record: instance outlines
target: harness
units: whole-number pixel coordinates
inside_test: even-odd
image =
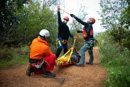
[[[88,37],[88,35],[85,29],[85,26],[83,29],[83,39],[89,38]],[[91,29],[89,33],[89,37],[93,37],[93,29]]]
[[[88,41],[84,41],[88,44],[87,48],[95,47],[94,46],[94,40],[90,40]]]
[[[56,46],[58,49],[58,42],[61,47],[61,42],[63,45],[67,43],[68,47],[69,45],[67,42],[69,41],[64,39],[62,40],[63,41],[56,39]]]
[[[40,68],[44,65],[42,64],[46,64],[50,66],[50,65],[46,60],[45,62],[43,58],[39,60],[40,59],[33,59],[29,58],[29,62],[30,66],[38,68]]]

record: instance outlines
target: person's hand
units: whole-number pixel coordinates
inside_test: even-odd
[[[76,39],[76,37],[73,37],[73,39]]]
[[[80,33],[79,29],[78,31],[77,29],[77,33]]]
[[[75,15],[74,14],[70,14],[71,17],[75,17]]]
[[[57,8],[59,12],[60,10],[60,6],[58,4]]]

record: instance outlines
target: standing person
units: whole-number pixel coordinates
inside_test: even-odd
[[[93,29],[92,25],[95,23],[95,19],[94,18],[90,18],[86,21],[88,22],[85,22],[80,19],[73,14],[70,14],[70,16],[75,18],[77,21],[83,25],[84,25],[83,31],[76,31],[79,33],[83,33],[83,38],[85,41],[84,47],[83,45],[80,50],[81,55],[81,59],[80,59],[79,63],[76,63],[76,66],[84,66],[85,57],[85,53],[88,49],[88,51],[90,57],[89,62],[86,62],[86,64],[88,64],[93,65],[93,61],[94,57],[93,56],[93,52],[94,40],[95,40],[93,36]]]
[[[66,53],[68,49],[67,43],[68,43],[69,36],[73,38],[73,35],[70,33],[69,28],[67,25],[68,21],[69,21],[69,17],[65,16],[64,19],[63,23],[61,20],[60,12],[60,8],[58,5],[58,44],[57,42],[58,47],[56,53],[56,58],[58,58],[62,50],[63,47],[64,49],[64,53]]]
[[[30,66],[34,66],[33,67],[29,67],[26,73],[26,75],[31,76],[31,73],[35,71],[33,68],[38,69],[39,69],[43,68],[44,70],[43,76],[46,77],[55,77],[56,75],[51,73],[50,70],[51,72],[54,68],[55,62],[55,58],[56,58],[55,54],[53,54],[49,48],[49,46],[47,42],[50,36],[50,34],[48,30],[44,29],[43,29],[39,32],[39,36],[33,40],[30,46],[30,56],[29,60]],[[48,63],[46,65],[45,62],[43,63],[43,61],[45,61]],[[44,66],[45,65],[47,66]],[[41,66],[43,67],[40,67]]]

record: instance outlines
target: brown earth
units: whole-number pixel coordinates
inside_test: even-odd
[[[100,58],[100,54],[98,48],[94,48],[94,65],[89,65],[85,64],[85,67],[78,67],[74,65],[67,67],[56,67],[55,65],[55,69],[52,72],[56,74],[56,77],[54,78],[44,78],[42,74],[38,75],[33,75],[29,77],[25,75],[26,70],[28,66],[29,65],[24,65],[12,67],[4,69],[0,69],[0,87],[101,87],[101,82],[105,80],[108,75],[106,71],[106,68],[102,67],[99,63],[100,61],[99,56]],[[64,78],[64,81],[62,85],[54,79],[61,79],[59,78]],[[89,60],[89,56],[87,52],[86,53],[86,60],[84,61],[88,61]]]

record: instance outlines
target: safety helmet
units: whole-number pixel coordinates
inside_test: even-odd
[[[66,16],[63,18],[69,21],[69,17],[67,16]]]
[[[48,30],[44,29],[42,29],[39,33],[39,35],[45,38],[49,38],[50,36],[50,34]]]
[[[93,25],[95,23],[95,19],[93,18],[89,18],[93,21]]]

